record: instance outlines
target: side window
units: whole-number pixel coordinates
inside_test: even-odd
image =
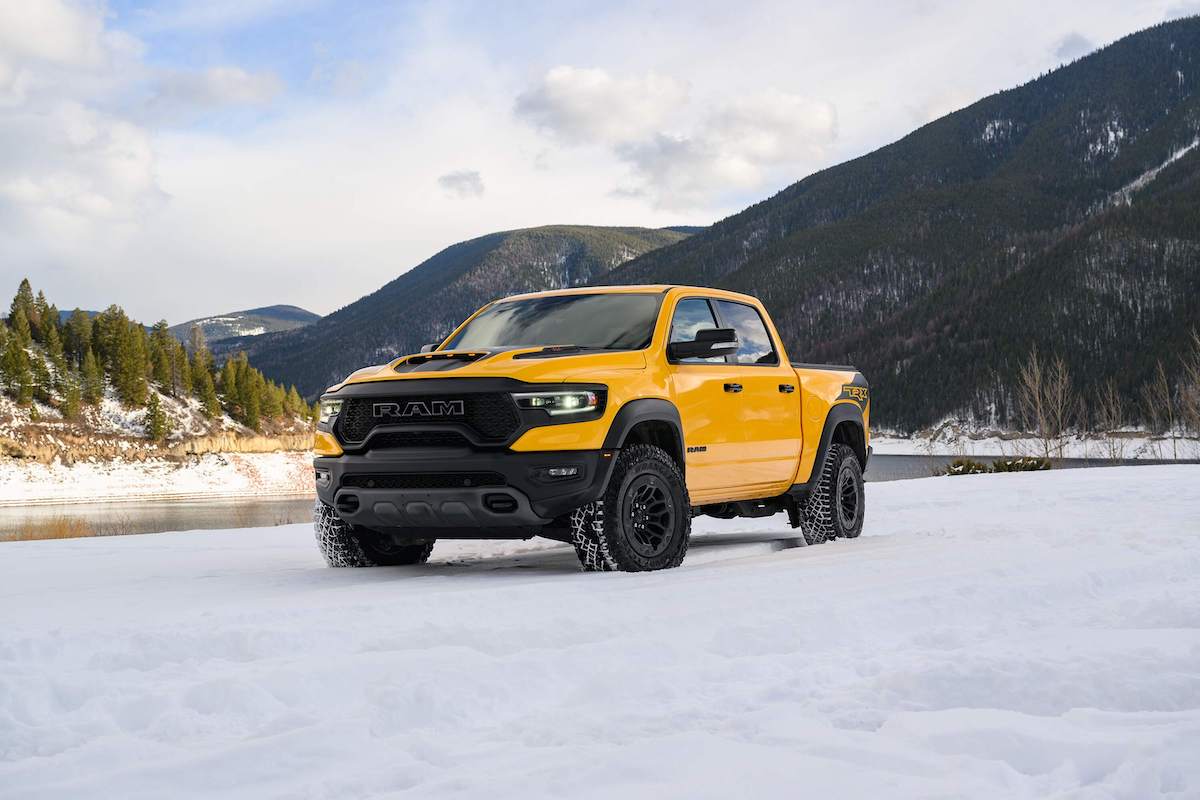
[[[778,364],[778,356],[774,349],[770,336],[760,314],[754,307],[740,303],[718,299],[716,303],[724,325],[735,329],[739,340],[739,348],[732,360],[739,364]]]
[[[718,327],[708,301],[702,298],[688,298],[679,301],[675,308],[670,331],[670,342],[690,341],[695,339],[696,332],[702,329],[710,329]],[[683,359],[682,363],[724,363],[724,357]]]

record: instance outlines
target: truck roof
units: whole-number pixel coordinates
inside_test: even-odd
[[[718,288],[667,284],[646,284],[642,285],[607,285],[587,286],[541,291],[509,296],[496,302],[502,302],[510,300],[565,295],[611,293],[617,294],[634,293],[643,293],[700,292],[710,296],[756,302],[758,300],[751,296]]]

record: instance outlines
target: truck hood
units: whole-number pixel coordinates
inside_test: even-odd
[[[446,377],[455,378],[504,377],[531,383],[550,383],[594,380],[597,373],[603,372],[646,369],[645,351],[580,350],[575,348],[523,347],[490,349],[441,351],[403,356],[386,364],[372,366],[357,370],[340,383],[326,389],[329,393],[351,384]]]

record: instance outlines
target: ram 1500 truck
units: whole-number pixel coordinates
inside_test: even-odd
[[[863,472],[869,455],[869,387],[854,367],[790,363],[771,319],[756,298],[726,291],[682,286],[621,286],[561,290],[509,297],[482,307],[440,343],[388,363],[359,370],[322,394],[315,441],[316,533],[324,558],[333,567],[424,563],[437,539],[546,537],[573,544],[584,570],[640,571],[677,567],[686,555],[693,516],[756,517],[785,513],[809,545],[861,533],[864,516]]]

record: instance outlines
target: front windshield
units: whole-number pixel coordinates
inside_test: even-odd
[[[625,293],[611,294],[559,295],[500,302],[480,313],[445,345],[444,349],[483,349],[501,347],[544,346],[576,346],[589,349],[640,349],[648,346],[652,336],[660,299],[659,295]]]

